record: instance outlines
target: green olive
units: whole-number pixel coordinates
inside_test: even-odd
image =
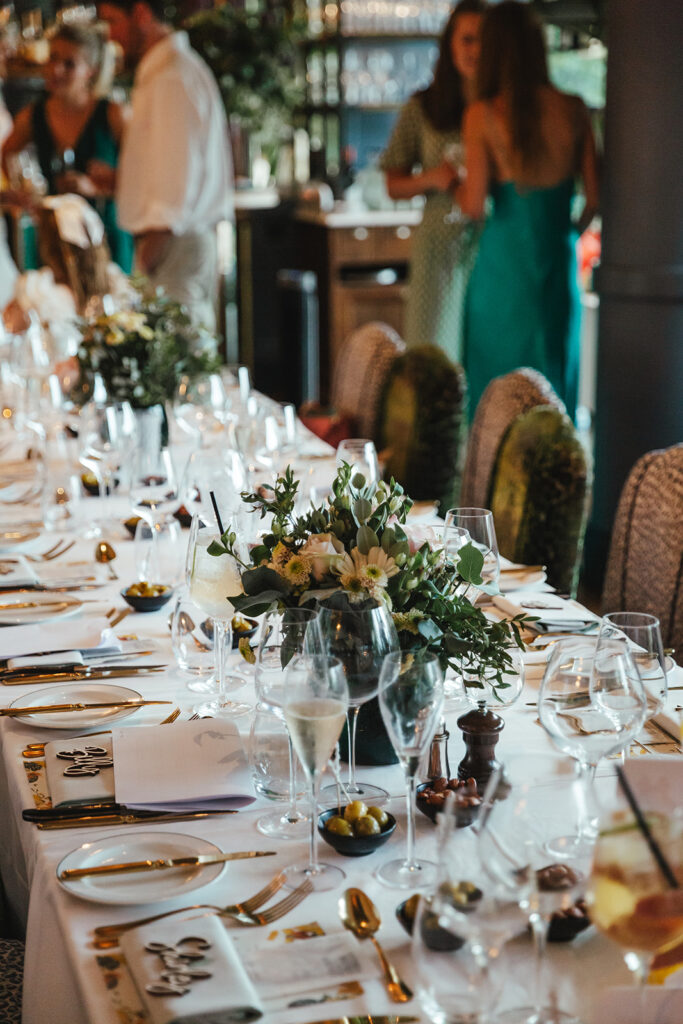
[[[357,819],[368,815],[368,810],[367,805],[361,800],[351,802],[344,810],[344,818],[349,822],[353,822]]]
[[[378,823],[381,829],[385,828],[389,821],[388,813],[382,809],[375,806],[370,806],[368,809],[368,815],[375,819]]]
[[[373,817],[369,815],[365,815],[354,820],[353,826],[353,830],[356,837],[372,836],[380,833],[381,829],[377,820]]]
[[[335,834],[345,836],[353,836],[353,829],[350,823],[343,818],[338,816],[335,816],[327,820],[325,827],[326,830]]]

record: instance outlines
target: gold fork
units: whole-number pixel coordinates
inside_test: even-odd
[[[110,626],[113,627],[119,624],[127,615],[131,614],[132,610],[131,608],[120,609],[118,610],[114,607],[104,614],[106,618],[108,618]]]
[[[280,872],[262,889],[250,898],[239,903],[222,907],[211,905],[195,905],[124,923],[119,925],[99,926],[94,929],[97,948],[107,948],[113,945],[117,945],[119,936],[127,931],[172,915],[197,909],[210,909],[215,911],[219,914],[244,913],[248,914],[257,910],[282,888],[286,880],[284,872]]]
[[[50,561],[59,557],[64,554],[75,545],[75,541],[67,542],[60,540],[52,547],[40,555],[25,555],[24,557],[28,560],[35,563]]]

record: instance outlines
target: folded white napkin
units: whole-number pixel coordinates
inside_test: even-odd
[[[50,623],[5,627],[0,630],[0,659],[10,659],[28,656],[67,652],[78,650],[83,654],[94,653],[106,653],[105,645],[117,651],[121,651],[121,642],[116,639],[107,619],[99,617]]]
[[[599,618],[577,602],[561,598],[554,594],[516,591],[505,596],[499,595],[492,597],[492,603],[500,610],[510,617],[523,613],[538,619],[532,626],[540,632],[567,629],[579,629],[593,622],[599,622]]]
[[[177,722],[171,731],[161,725],[146,728],[143,735],[140,729],[133,730],[120,728],[113,731],[113,748],[115,792],[117,802],[140,808],[160,810],[235,809],[248,805],[255,800],[252,780],[239,732],[233,722],[216,719]]]
[[[96,765],[95,760],[111,760],[112,743],[110,735],[96,735],[52,741],[45,745],[45,757],[48,785],[53,807],[114,800],[114,775],[113,766]],[[97,774],[79,774],[76,770],[94,772],[97,768]],[[105,754],[98,754],[95,748],[100,748]],[[84,765],[86,758],[89,763]],[[72,756],[65,757],[59,754]]]
[[[120,944],[151,1024],[237,1024],[256,1020],[263,1016],[259,1000],[224,926],[212,915],[187,920],[172,918],[124,933]],[[173,956],[182,957],[184,952],[198,957],[173,961]],[[204,975],[192,977],[192,972]]]
[[[21,587],[34,584],[38,582],[38,576],[24,557],[20,555],[4,556],[0,555],[0,587],[4,588],[17,587]]]

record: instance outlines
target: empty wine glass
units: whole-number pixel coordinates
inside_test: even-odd
[[[231,519],[240,518],[247,512],[241,498],[241,493],[247,489],[248,483],[247,470],[239,453],[233,449],[211,450],[200,448],[191,454],[184,471],[180,489],[182,503],[190,515],[200,512],[210,513],[212,506],[209,494],[214,493],[219,509]]]
[[[215,676],[218,682],[218,692],[215,698],[198,706],[195,710],[200,715],[231,718],[248,713],[251,709],[250,705],[233,701],[228,698],[224,651],[230,650],[232,643],[232,620],[235,610],[230,598],[243,592],[239,564],[232,555],[224,554],[216,556],[208,552],[212,543],[219,540],[219,529],[209,518],[197,515],[193,518],[188,548],[189,584],[191,600],[213,621],[213,633]],[[239,676],[239,685],[243,685],[244,679]]]
[[[648,706],[647,717],[650,718],[663,710],[667,695],[667,667],[663,647],[659,619],[652,615],[636,612],[613,612],[602,617],[598,638],[598,648],[606,641],[620,638],[628,640],[646,693]]]
[[[448,531],[454,527],[459,527],[467,531],[474,546],[479,549],[484,559],[484,564],[481,571],[482,578],[485,584],[497,584],[500,572],[500,562],[493,515],[491,511],[486,509],[467,507],[449,509],[445,518],[445,535],[448,536]]]
[[[200,448],[208,444],[210,436],[220,434],[224,423],[227,404],[227,398],[221,377],[217,374],[211,374],[194,380],[186,375],[182,377],[178,386],[174,408],[175,419],[184,431],[197,440]]]
[[[269,612],[263,623],[255,664],[255,682],[257,697],[264,707],[283,719],[286,694],[286,669],[292,660],[306,651],[310,653],[322,653],[322,642],[316,609],[301,607]],[[290,797],[289,806],[283,810],[262,816],[257,823],[257,827],[264,835],[298,839],[306,835],[308,819],[297,807],[296,761],[290,739],[289,751],[290,759]]]
[[[356,780],[356,732],[360,707],[377,696],[381,672],[385,657],[391,652],[399,650],[399,641],[390,611],[386,605],[372,601],[365,608],[352,608],[344,598],[337,604],[333,597],[322,604],[319,620],[324,650],[331,656],[339,659],[346,677],[348,692],[349,722],[348,726],[349,776],[347,790],[352,800],[360,799],[370,804],[382,806],[388,796],[386,789]],[[336,799],[336,787],[330,787],[330,791],[324,790],[323,795]]]
[[[367,484],[378,483],[380,478],[378,458],[374,442],[367,439],[346,439],[339,443],[336,454],[336,464],[339,469],[345,462],[352,468],[352,480],[355,475],[360,474],[364,477]]]
[[[322,655],[303,654],[293,658],[286,671],[286,689],[284,716],[292,742],[307,777],[310,799],[310,842],[308,863],[303,866],[295,864],[286,869],[288,881],[295,887],[308,878],[315,891],[326,891],[336,886],[346,875],[340,867],[319,862],[316,847],[317,833],[318,799],[322,774],[334,750],[346,717],[348,694],[345,676],[336,660]]]
[[[382,865],[376,873],[378,879],[390,887],[417,889],[432,885],[436,878],[437,864],[415,857],[415,791],[417,770],[437,726],[443,703],[443,673],[437,656],[427,652],[399,652],[389,653],[383,663],[380,679],[379,700],[383,721],[405,774],[407,807],[407,848],[405,858],[392,860]]]
[[[600,759],[628,748],[645,721],[647,704],[644,690],[634,661],[623,643],[604,646],[598,659],[596,639],[562,640],[555,645],[548,662],[538,697],[539,720],[557,748],[576,760],[579,791],[582,795],[578,833],[552,838],[545,846],[549,852],[567,857],[581,857],[591,852],[596,837],[597,819],[594,805],[593,780]]]
[[[555,1006],[544,1006],[545,998],[543,972],[548,929],[552,913],[571,908],[585,885],[589,860],[570,868],[549,857],[545,836],[546,820],[557,798],[553,787],[536,785],[530,782],[511,784],[500,768],[491,776],[485,793],[478,826],[478,849],[480,862],[488,880],[489,894],[502,902],[515,901],[528,919],[534,940],[536,984],[535,1005],[521,1007],[503,1012],[494,1018],[496,1024],[582,1024],[577,1018],[562,1011]]]
[[[111,508],[111,494],[119,484],[129,462],[136,436],[136,425],[135,416],[128,402],[117,403],[91,404],[84,417],[82,431],[83,438],[79,461],[95,478],[100,503],[101,513],[93,535],[99,535],[102,527],[106,527],[115,517]]]
[[[177,511],[180,505],[180,493],[173,459],[170,450],[162,445],[161,434],[162,419],[155,409],[148,409],[146,422],[141,431],[137,447],[133,456],[130,491],[131,502],[134,510],[151,527],[152,545],[156,543],[159,526]]]

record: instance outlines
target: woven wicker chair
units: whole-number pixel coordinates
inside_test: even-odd
[[[0,938],[0,1021],[4,1024],[20,1024],[21,1020],[23,967],[24,963],[24,946],[22,942],[12,939]]]
[[[376,440],[380,402],[387,376],[395,359],[405,351],[405,344],[393,328],[383,322],[369,322],[356,330],[347,338],[338,356],[333,374],[331,399],[333,407],[339,415],[351,417],[356,426],[357,436]]]
[[[379,442],[385,478],[394,477],[413,499],[438,501],[442,515],[456,501],[460,482],[466,384],[464,372],[460,366],[452,363],[441,349],[434,346],[419,346],[411,348],[394,361],[387,374],[381,405]]]
[[[621,494],[613,529],[602,600],[603,613],[618,611],[636,611],[649,613],[659,618],[664,645],[677,649],[679,663],[683,644],[683,443],[669,448],[650,452],[641,457],[630,472]]]
[[[460,500],[460,506],[490,508],[490,496],[494,466],[500,445],[510,425],[516,417],[540,405],[549,405],[564,413],[565,407],[548,381],[540,372],[526,367],[494,379],[486,388],[478,404],[469,434]]]

